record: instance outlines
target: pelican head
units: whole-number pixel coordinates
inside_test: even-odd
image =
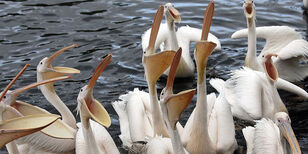
[[[110,116],[109,115],[105,108],[93,97],[93,89],[95,85],[96,82],[101,74],[110,62],[112,57],[112,54],[110,54],[104,58],[94,72],[91,79],[88,84],[81,88],[77,99],[78,103],[77,110],[80,112],[81,118],[85,118],[83,119],[88,120],[91,118],[95,120],[97,122],[106,127],[109,127],[111,124]],[[88,129],[88,126],[84,126],[87,127]]]
[[[255,5],[253,1],[254,0],[244,0],[243,8],[244,12],[245,15],[247,19],[255,19]]]
[[[278,77],[278,72],[274,64],[273,63],[272,59],[273,55],[275,57],[279,56],[276,54],[266,54],[268,55],[263,55],[262,58],[263,66],[264,68],[268,78],[273,82],[274,82],[278,79],[279,75]]]
[[[63,76],[67,74],[71,74],[80,73],[80,71],[76,69],[67,67],[52,67],[52,63],[55,58],[66,50],[71,49],[69,48],[77,47],[77,44],[73,44],[73,45],[66,47],[58,51],[51,56],[50,57],[46,57],[41,60],[37,66],[37,80],[40,81],[52,78],[57,77]]]
[[[162,110],[167,118],[164,118],[164,120],[168,120],[172,129],[175,130],[176,126],[181,114],[191,101],[194,95],[195,91],[195,89],[191,89],[189,90],[183,91],[177,94],[173,94],[173,84],[177,68],[178,65],[181,57],[182,50],[180,47],[179,49],[176,53],[173,59],[170,69],[166,86],[162,91],[160,95],[161,106]]]
[[[175,21],[179,23],[181,22],[181,19],[179,11],[176,9],[174,7],[172,3],[168,3],[166,4],[165,5],[165,16],[166,18],[169,23],[173,23],[173,21]]]
[[[301,154],[301,150],[298,142],[291,126],[291,122],[290,118],[288,114],[284,112],[280,112],[276,113],[274,118],[275,122],[275,123],[278,127],[280,131],[282,136],[287,140],[294,154]]]

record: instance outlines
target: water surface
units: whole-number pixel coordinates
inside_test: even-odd
[[[76,114],[75,110],[77,103],[76,99],[80,88],[89,82],[90,76],[97,65],[106,54],[113,53],[112,61],[99,79],[94,91],[94,97],[102,103],[108,111],[112,119],[112,125],[108,130],[120,149],[121,143],[118,137],[120,133],[118,118],[110,103],[117,100],[120,95],[132,90],[136,87],[147,91],[147,85],[144,79],[144,71],[141,62],[141,34],[151,26],[154,15],[159,5],[166,2],[149,0],[145,1],[131,0],[122,1],[110,0],[54,0],[50,1],[32,0],[0,1],[0,45],[1,49],[0,60],[0,86],[2,90],[26,63],[32,64],[12,88],[17,88],[36,81],[36,66],[41,59],[66,46],[77,43],[78,47],[65,52],[54,61],[53,66],[69,66],[81,70],[81,74],[72,76],[74,79],[56,83],[56,90],[63,101]],[[211,32],[220,39],[222,46],[222,51],[214,52],[210,57],[208,65],[208,78],[219,77],[227,80],[230,70],[238,69],[243,65],[245,54],[247,50],[247,39],[234,40],[229,37],[235,31],[246,27],[246,22],[243,13],[241,0],[226,1],[222,0],[215,0],[216,6]],[[305,37],[307,25],[303,16],[302,1],[298,0],[294,1],[282,0],[277,1],[265,0],[257,0],[256,4],[257,16],[257,26],[284,25],[293,27]],[[281,91],[281,96],[289,111],[295,133],[304,153],[308,153],[308,119],[307,115],[308,107],[308,102],[301,99],[294,95]],[[201,28],[205,9],[209,1],[200,1],[190,2],[182,0],[178,1],[172,1],[181,14],[182,22],[176,26],[188,25],[192,27]],[[53,113],[58,113],[45,99],[38,89],[33,89],[20,95],[19,99],[41,107]],[[175,91],[196,87],[196,76],[190,79],[176,79]],[[240,129],[244,125],[237,121],[237,137],[240,148],[245,151],[245,144]],[[181,122],[185,123],[195,105],[196,96],[183,114]],[[158,83],[158,89],[161,90],[167,80],[163,78]],[[295,83],[307,90],[308,86],[307,81]],[[260,51],[264,44],[263,40],[259,40],[257,46]],[[195,47],[191,45],[191,54]],[[0,153],[6,153],[3,147]],[[210,93],[214,88],[208,87]]]

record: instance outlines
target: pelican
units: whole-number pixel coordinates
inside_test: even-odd
[[[155,53],[154,49],[154,45],[156,40],[157,33],[160,27],[160,21],[162,18],[164,10],[164,6],[160,6],[156,13],[152,27],[151,36],[149,41],[149,45],[143,56],[143,63],[145,70],[146,79],[148,84],[149,89],[149,93],[141,91],[137,88],[119,97],[120,101],[113,102],[113,106],[119,117],[121,133],[120,138],[123,142],[123,146],[129,148],[133,151],[142,151],[144,147],[150,151],[151,147],[155,147],[158,142],[162,145],[166,145],[163,141],[167,141],[166,137],[170,137],[169,136],[168,130],[164,122],[157,95],[156,87],[156,83],[158,79],[162,74],[170,65],[172,61],[175,51],[166,51]],[[181,131],[182,127],[180,124],[177,124],[178,130]],[[171,148],[172,150],[172,144],[167,144],[171,146],[166,147],[166,151]],[[147,142],[149,140],[148,144],[142,144]],[[153,142],[154,146],[148,146],[152,144]],[[157,137],[161,135],[161,138]]]
[[[51,114],[43,114],[41,115],[33,115],[21,117],[14,118],[9,120],[1,121],[0,124],[0,131],[1,129],[0,136],[1,137],[0,144],[0,148],[2,148],[5,144],[6,146],[9,154],[18,154],[20,153],[17,148],[16,144],[14,140],[27,135],[34,133],[43,129],[49,126],[58,119],[60,118],[60,116]],[[9,112],[14,110],[12,107],[1,104],[0,107],[0,112]]]
[[[262,57],[270,53],[274,53],[278,55],[277,57],[273,59],[277,69],[280,77],[290,82],[303,80],[304,78],[308,76],[308,66],[302,63],[308,56],[308,42],[302,38],[300,34],[293,29],[289,27],[285,26],[268,26],[260,27],[256,28],[255,23],[256,10],[253,1],[246,0],[243,6],[245,17],[246,15],[248,29],[239,30],[232,34],[231,38],[239,38],[248,36],[248,50],[247,55],[245,61],[245,66],[249,67],[256,70],[265,72],[261,64]],[[266,44],[261,52],[257,58],[256,56],[256,37],[258,37],[266,39]]]
[[[174,21],[179,22],[181,21],[180,13],[175,9],[171,3],[164,4],[165,8],[164,14],[166,19],[166,23],[160,24],[159,31],[157,35],[157,41],[155,42],[154,51],[161,45],[161,51],[170,50],[177,51],[179,47],[182,47],[183,52],[179,66],[176,73],[176,77],[192,77],[194,74],[195,67],[192,59],[190,55],[190,42],[195,41],[200,41],[201,37],[201,29],[194,28],[187,26],[181,26],[176,32]],[[149,40],[152,29],[148,29],[142,36],[142,47],[144,51],[148,50],[149,44]],[[221,51],[220,41],[215,35],[209,34],[208,40],[217,43],[216,49]],[[168,70],[163,74],[168,75]]]
[[[75,135],[69,128],[69,127],[62,123],[62,122],[58,120],[50,126],[42,130],[42,132],[38,132],[28,136],[19,139],[17,142],[19,149],[23,153],[39,153],[57,151],[54,153],[62,153],[61,149],[64,147],[68,147],[71,149],[70,152],[73,152],[75,146],[70,146],[70,144],[74,143],[74,139]],[[12,106],[16,110],[23,116],[33,115],[40,114],[50,114],[45,110],[40,108],[21,101],[16,100],[19,94],[24,91],[29,89],[43,84],[47,84],[55,81],[62,80],[72,77],[68,76],[65,76],[51,79],[42,81],[37,83],[34,83],[29,85],[12,91],[7,91],[12,85],[25,70],[28,65],[26,65],[10,83],[1,94],[1,98],[3,97],[2,103]],[[9,119],[17,116],[16,115],[6,114],[1,116],[2,118]],[[51,143],[52,140],[56,143]]]
[[[56,57],[65,51],[71,48],[76,47],[77,47],[77,43],[72,45],[64,48],[58,51],[51,56],[50,57],[46,57],[41,60],[37,66],[37,80],[38,82],[52,78],[62,76],[66,74],[71,74],[80,73],[80,71],[76,69],[67,67],[53,67],[51,64]],[[53,83],[49,83],[51,84],[46,84],[39,87],[44,96],[57,110],[60,114],[63,120],[63,122],[73,129],[77,129],[76,125],[76,121],[75,118],[71,112],[68,108],[57,95],[54,89]]]
[[[194,95],[195,91],[195,89],[191,89],[189,90],[183,91],[177,94],[173,94],[173,83],[176,72],[177,66],[179,63],[181,57],[182,51],[183,50],[178,50],[175,56],[174,56],[172,64],[171,64],[167,82],[166,86],[162,91],[160,97],[160,104],[163,115],[164,120],[168,129],[169,134],[171,139],[173,149],[172,153],[181,154],[187,153],[189,152],[185,151],[182,143],[180,137],[178,130],[176,129],[176,125],[179,119],[181,114],[186,107],[188,106],[192,99]]]
[[[113,140],[108,132],[104,127],[108,127],[111,125],[111,121],[107,111],[105,109],[97,100],[93,98],[93,89],[97,80],[103,71],[110,62],[113,54],[109,54],[104,58],[94,72],[91,79],[88,84],[81,88],[77,98],[78,104],[77,109],[80,114],[81,123],[78,124],[79,128],[76,137],[76,154],[84,154],[86,153],[91,154],[95,154],[110,153],[115,154],[119,153],[119,152]],[[90,120],[91,117],[95,121]]]
[[[265,153],[286,154],[290,153],[297,154],[301,154],[301,150],[297,140],[292,129],[291,125],[291,121],[288,114],[284,112],[279,112],[275,114],[273,121],[269,119],[263,118],[256,123],[255,127],[250,127],[252,126],[247,127],[242,130],[247,144],[247,154],[260,153]]]
[[[193,112],[189,118],[186,124],[182,133],[182,141],[184,145],[188,152],[193,153],[233,153],[236,147],[235,134],[234,129],[234,125],[230,110],[230,108],[226,102],[220,96],[216,101],[216,97],[214,94],[207,96],[206,87],[206,67],[208,58],[211,54],[216,45],[215,43],[206,41],[209,30],[210,24],[203,24],[204,28],[203,35],[204,40],[196,43],[196,47],[194,55],[197,67],[198,78],[197,81],[197,99],[196,106]],[[214,3],[215,2],[211,1],[208,6],[206,10],[205,20],[210,21],[214,12]]]
[[[223,91],[227,100],[231,106],[232,114],[238,118],[251,121],[256,120],[263,118],[268,118],[272,120],[274,119],[274,115],[278,112],[284,112],[288,113],[286,108],[280,97],[275,84],[278,78],[278,73],[276,68],[272,60],[272,56],[278,56],[274,54],[269,54],[264,57],[263,63],[266,73],[255,71],[249,68],[245,67],[242,69],[233,71],[230,79],[225,82],[221,80],[213,80],[210,82],[214,88],[219,89],[219,92]],[[219,86],[221,88],[215,88]]]

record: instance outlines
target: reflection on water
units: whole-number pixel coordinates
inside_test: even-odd
[[[76,99],[80,88],[87,83],[94,69],[103,56],[109,53],[113,54],[112,61],[96,85],[93,96],[102,103],[108,111],[112,119],[112,125],[108,130],[116,142],[120,146],[118,118],[110,103],[118,99],[119,95],[126,93],[136,87],[147,91],[147,85],[143,77],[144,73],[141,61],[141,45],[140,41],[141,35],[146,29],[150,28],[154,14],[158,6],[166,2],[162,1],[157,2],[152,0],[145,1],[133,0],[122,1],[90,0],[56,0],[50,1],[28,0],[0,1],[0,44],[1,48],[0,63],[1,68],[0,75],[0,85],[2,90],[26,62],[32,65],[12,88],[16,88],[36,81],[36,64],[44,57],[50,55],[62,47],[77,43],[78,47],[65,52],[54,61],[53,66],[60,65],[74,67],[82,71],[81,75],[74,75],[72,80],[56,83],[56,90],[62,99],[73,112],[76,107]],[[247,39],[232,40],[230,36],[234,31],[247,27],[242,10],[242,0],[236,0],[230,1],[216,0],[216,8],[211,30],[221,41],[223,51],[215,52],[211,55],[208,66],[208,78],[219,77],[226,79],[230,70],[237,69],[242,65],[247,49]],[[283,0],[279,1],[262,0],[256,1],[257,13],[257,26],[280,25],[292,26],[306,37],[307,25],[303,18],[302,1],[291,1]],[[308,118],[305,114],[308,110],[308,103],[287,92],[281,92],[282,98],[289,110],[295,132],[304,153],[308,151]],[[181,13],[182,21],[178,26],[190,25],[201,29],[204,11],[208,1],[188,2],[182,0],[173,4]],[[44,108],[53,113],[57,113],[54,108],[48,103],[36,88],[21,95],[19,99]],[[196,87],[196,77],[189,79],[176,79],[175,91]],[[240,130],[242,123],[237,121],[237,138],[241,149],[245,149],[245,143]],[[196,97],[183,115],[181,123],[186,121],[195,105]],[[166,79],[162,78],[158,83],[159,91],[165,85]],[[307,90],[308,86],[307,82],[298,82],[299,85]],[[260,40],[257,46],[260,51],[263,46],[264,42]],[[213,88],[209,87],[209,92],[213,92]],[[190,46],[192,51],[195,46]],[[3,148],[1,152],[5,153]]]

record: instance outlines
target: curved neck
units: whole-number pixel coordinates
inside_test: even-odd
[[[87,152],[90,154],[97,154],[101,153],[96,143],[96,142],[90,123],[90,119],[85,117],[85,116],[82,115],[82,111],[80,114],[80,119],[81,119],[83,135],[85,142],[85,144],[87,148]]]
[[[53,83],[49,84],[47,84],[39,86],[39,88],[43,94],[46,99],[54,106],[61,115],[63,122],[65,123],[71,127],[75,129],[77,129],[76,124],[76,120],[72,113],[69,109],[62,101],[58,96],[55,91],[53,85]],[[38,74],[37,78],[38,82],[43,81],[43,78]]]
[[[256,70],[255,66],[259,64],[257,63],[256,48],[256,32],[255,19],[253,18],[247,18],[248,36],[248,49],[247,54],[245,60],[245,66],[246,66],[255,70]]]
[[[160,109],[159,103],[157,97],[156,84],[154,83],[149,83],[148,81],[149,92],[150,98],[150,102],[152,110],[152,115],[154,130],[154,137],[156,133],[158,136],[169,137],[169,135],[165,124],[164,123],[162,116],[162,113]]]

